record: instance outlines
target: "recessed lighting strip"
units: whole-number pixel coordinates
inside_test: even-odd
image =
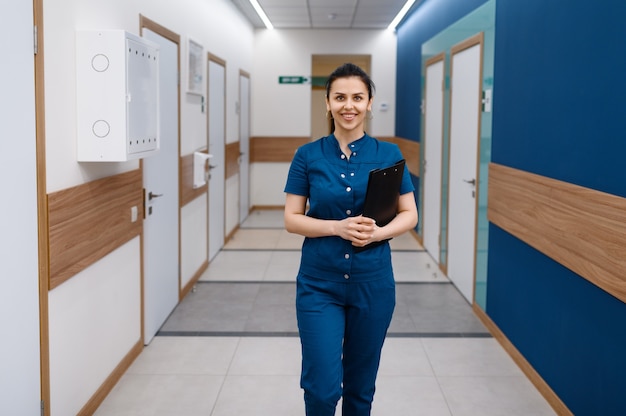
[[[250,4],[252,5],[260,19],[262,20],[265,25],[267,29],[273,29],[273,26],[269,19],[259,4],[257,0],[249,0]]]
[[[402,8],[392,21],[388,27],[389,30],[395,30],[395,29],[400,22],[405,16],[408,12],[411,7],[415,2],[415,0],[407,0],[403,7]],[[255,0],[249,0],[252,1],[257,1]]]

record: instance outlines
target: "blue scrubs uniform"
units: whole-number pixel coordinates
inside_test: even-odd
[[[342,408],[343,416],[363,416],[370,415],[381,351],[395,305],[395,288],[389,243],[385,243],[364,251],[356,251],[350,242],[334,236],[315,238],[305,238],[297,281],[296,309],[303,356],[301,382],[303,389],[307,416],[333,416],[338,400],[343,397]],[[344,155],[334,134],[302,146],[296,153],[290,167],[285,192],[307,197],[309,201],[308,216],[320,219],[342,220],[347,217],[361,215],[369,173],[372,169],[388,167],[403,158],[397,145],[379,141],[367,135],[349,144],[350,158]],[[414,191],[409,172],[405,168],[400,194]]]

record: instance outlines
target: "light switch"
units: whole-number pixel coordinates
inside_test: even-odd
[[[131,222],[136,222],[138,218],[138,210],[137,206],[133,206],[132,208],[131,206]]]

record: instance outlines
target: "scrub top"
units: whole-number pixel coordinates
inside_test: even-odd
[[[361,138],[349,144],[351,154],[350,159],[343,153],[335,136],[331,134],[299,148],[293,158],[284,191],[291,194],[307,197],[309,201],[309,209],[305,215],[318,219],[341,220],[347,217],[360,215],[363,207],[369,174],[371,170],[390,166],[403,158],[397,145],[380,141],[366,134]],[[367,250],[355,250],[351,243],[337,236],[305,238],[302,248],[300,273],[312,277],[325,280],[351,282],[368,281],[389,277],[392,273],[390,246],[388,242],[378,245]],[[409,173],[405,168],[399,194],[415,191]]]

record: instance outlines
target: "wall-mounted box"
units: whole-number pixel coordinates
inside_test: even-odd
[[[193,177],[193,189],[199,188],[207,184],[208,179],[207,162],[213,155],[201,151],[194,152],[193,167],[194,176]]]
[[[155,43],[121,30],[111,30],[95,31],[76,31],[77,127],[77,161],[97,161],[112,162],[132,160],[149,156],[158,151],[160,142],[159,133],[159,47]]]

